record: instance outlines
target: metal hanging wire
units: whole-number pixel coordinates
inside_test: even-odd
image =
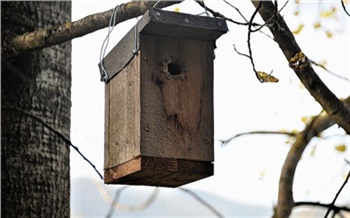
[[[114,28],[114,27],[116,24],[117,13],[120,6],[120,4],[113,9],[112,14],[110,18],[108,30],[107,36],[106,37],[102,44],[100,54],[101,72],[101,81],[103,81],[105,82],[109,80],[109,76],[105,67],[104,62],[105,53],[109,43],[109,39],[110,35]]]

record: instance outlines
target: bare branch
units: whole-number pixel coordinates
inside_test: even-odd
[[[275,28],[271,26],[268,26],[274,37],[274,39],[278,44],[295,73],[306,88],[315,99],[331,117],[340,126],[350,135],[350,110],[337,97],[322,81],[315,72],[306,56],[301,51],[292,33],[289,29],[283,18],[277,12],[278,20],[277,18],[279,28]],[[274,16],[275,6],[271,1],[259,1],[259,2],[252,0],[253,5],[258,9],[261,3],[261,6],[259,13],[266,23],[270,18]]]
[[[279,29],[280,27],[278,23],[278,18],[277,13],[278,15],[277,10],[280,13],[287,5],[289,1],[290,0],[287,0],[280,10],[278,10],[278,5],[276,0],[275,2],[275,6],[273,16],[269,19],[262,25],[260,27],[253,30],[252,31],[252,32],[256,32],[261,30],[263,27],[268,26],[273,27],[271,28]],[[264,33],[266,35],[271,38],[271,37]]]
[[[251,64],[253,68],[253,72],[254,71],[257,78],[262,84],[263,82],[263,81],[259,76],[257,71],[255,67],[254,61],[252,56],[251,41],[251,37],[252,29],[251,29],[253,21],[260,8],[262,4],[262,3],[260,0],[259,3],[256,8],[256,9],[252,15],[249,22],[248,29],[248,35],[247,40],[248,48],[249,56],[248,54],[250,61],[251,59]]]
[[[90,15],[75,22],[68,22],[61,25],[39,30],[10,38],[5,39],[3,44],[2,53],[12,56],[16,56],[24,52],[26,52],[40,49],[65,42],[85,35],[106,27],[108,27],[110,18],[112,14],[113,9],[107,11]],[[129,19],[137,17],[145,13],[148,8],[154,5],[157,1],[132,1],[120,5],[116,17],[115,25]],[[157,8],[161,8],[179,3],[183,0],[179,0],[177,1],[162,1],[157,4]]]
[[[150,197],[144,202],[138,205],[132,206],[124,206],[119,203],[119,198],[122,192],[122,191],[131,186],[124,186],[116,191],[113,201],[112,200],[110,208],[106,216],[106,218],[111,218],[116,208],[121,210],[130,212],[131,211],[138,211],[143,210],[150,206],[153,203],[157,196],[160,190],[160,188],[158,187],[154,188],[154,189]]]
[[[287,155],[286,159],[283,166],[279,182],[279,187],[277,207],[274,217],[289,217],[289,216],[294,205],[293,194],[293,187],[294,177],[297,165],[300,159],[303,152],[308,144],[312,138],[316,136],[324,130],[333,125],[334,121],[327,115],[321,114],[313,118],[313,120],[306,126],[304,130],[297,134],[296,139]]]
[[[221,145],[224,146],[228,144],[231,141],[239,137],[249,135],[260,134],[277,135],[284,135],[292,137],[294,137],[298,134],[294,132],[276,131],[251,131],[249,132],[245,132],[237,134],[230,138],[226,140],[221,140],[219,141],[223,144]]]
[[[323,65],[316,62],[312,60],[310,60],[312,64],[321,68],[330,74],[340,79],[350,82],[350,79],[346,77],[341,76],[333,72],[328,69]]]
[[[217,217],[221,218],[225,217],[222,214],[211,205],[204,200],[200,197],[194,192],[188,189],[180,187],[179,190],[180,190],[192,196],[198,201],[201,203],[216,215]]]
[[[317,206],[327,208],[332,207],[333,210],[338,211],[345,211],[350,212],[350,208],[346,207],[337,206],[329,204],[326,204],[318,202],[307,202],[302,201],[298,202],[295,202],[295,207],[300,206]]]
[[[234,6],[225,0],[223,0],[225,3],[235,9],[242,18],[248,23],[248,21],[237,7]]]
[[[200,0],[196,0],[197,3],[206,10],[210,12],[214,17],[219,17],[231,22],[238,25],[242,25],[246,26],[250,24],[248,22],[244,23],[236,21],[232,20],[234,19],[229,18],[218,12],[208,7]],[[253,23],[250,25],[255,26],[260,26],[259,24]]]
[[[336,194],[331,204],[330,204],[328,209],[324,217],[327,218],[331,210],[334,210],[334,206],[337,199],[342,190],[345,186],[349,179],[350,175],[350,170],[347,176],[342,185]]]
[[[340,0],[342,7],[345,13],[349,16],[350,16],[349,12],[347,11],[344,3],[343,0]]]
[[[250,59],[250,56],[241,52],[238,51],[234,43],[233,45],[234,49],[236,53],[249,59]]]

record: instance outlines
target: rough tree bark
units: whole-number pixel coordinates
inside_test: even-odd
[[[70,134],[71,82],[71,43],[68,42],[21,55],[10,58],[2,49],[1,90],[2,110],[1,129],[1,217],[70,217],[70,196],[69,145],[43,125],[38,119],[57,130],[68,139]],[[8,37],[67,22],[71,20],[71,2],[67,1],[57,2],[28,2],[1,2],[1,19],[2,39]]]

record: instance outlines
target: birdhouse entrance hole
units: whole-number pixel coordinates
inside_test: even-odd
[[[169,62],[167,68],[168,66],[168,72],[172,75],[178,75],[182,74],[182,67],[179,63],[173,62]]]

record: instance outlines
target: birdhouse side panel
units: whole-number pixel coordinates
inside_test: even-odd
[[[105,105],[106,109],[105,118],[105,169],[113,167],[131,160],[140,155],[140,86],[139,61],[138,56],[135,56],[127,66],[106,85],[106,92],[105,94],[106,98]]]
[[[156,157],[182,159],[204,161],[212,162],[214,160],[213,141],[213,75],[214,41],[208,41],[194,40],[173,38],[149,35],[142,34],[140,38],[141,62],[141,133],[141,155]]]

